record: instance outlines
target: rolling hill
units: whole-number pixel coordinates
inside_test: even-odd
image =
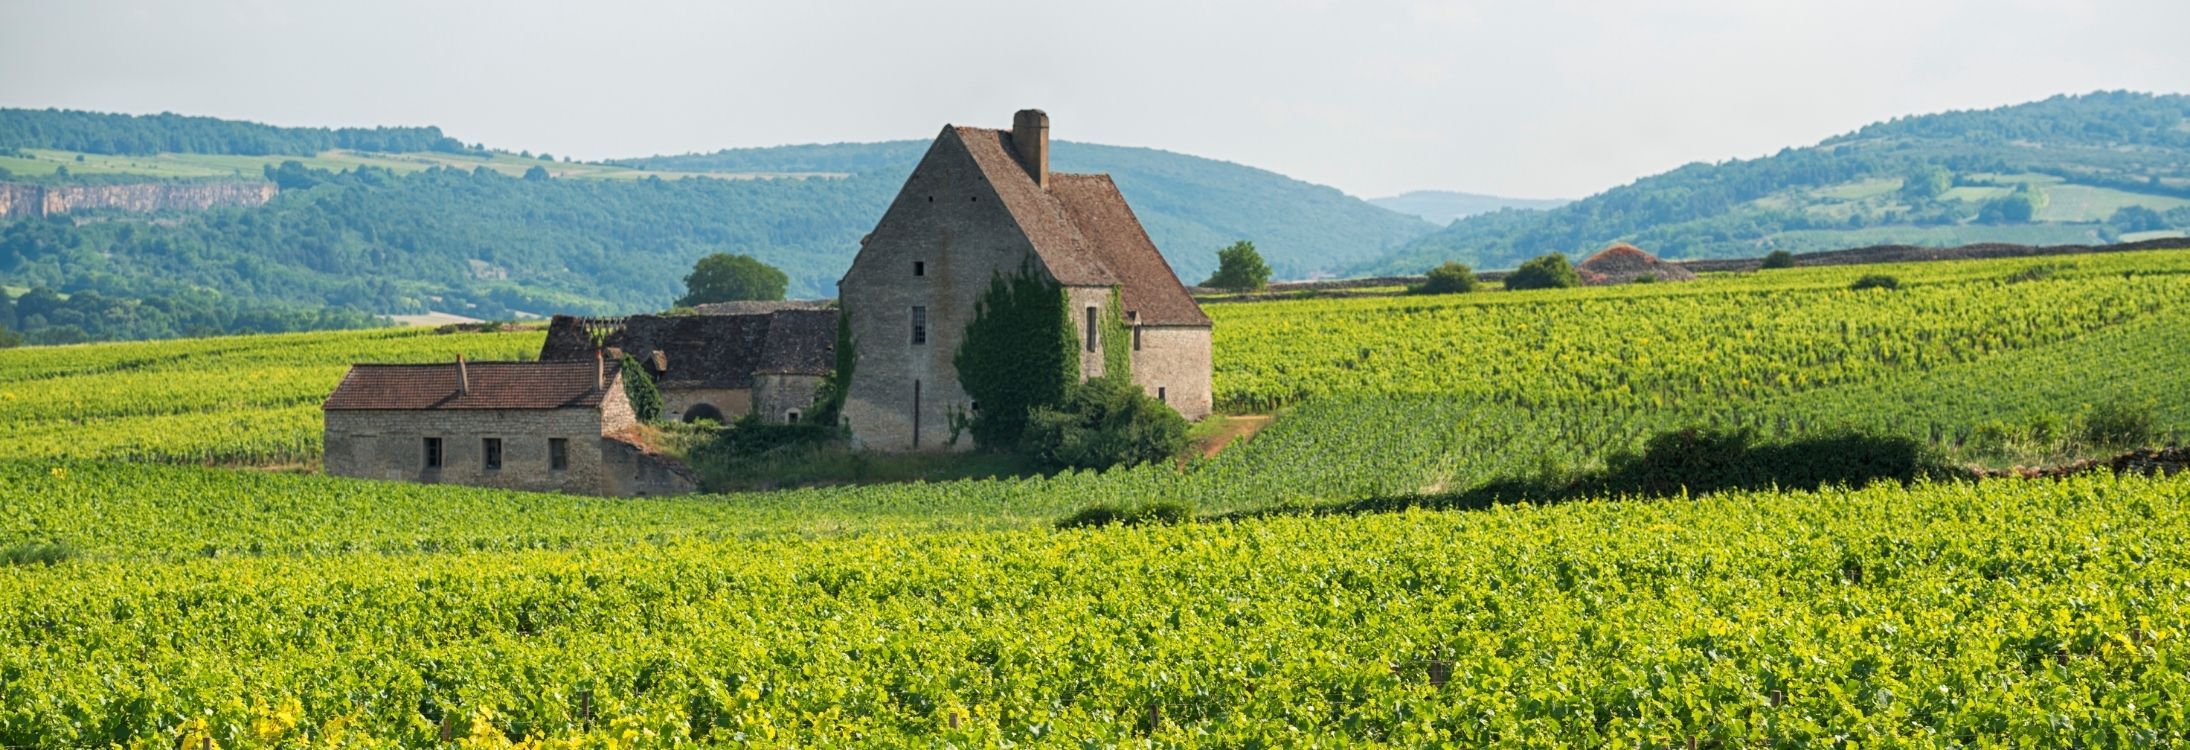
[[[97,211],[66,217],[22,217],[0,223],[0,286],[37,291],[0,305],[0,328],[26,332],[36,343],[362,325],[376,315],[442,312],[485,318],[561,312],[604,314],[660,309],[677,295],[694,259],[711,252],[749,253],[786,271],[792,296],[832,297],[836,280],[918,156],[923,142],[780,147],[591,164],[464,144],[432,128],[281,128],[212,118],[110,115],[46,110],[0,110],[0,182],[76,186],[272,181],[281,190],[266,204],[150,214]],[[1213,270],[1215,249],[1238,239],[1253,239],[1280,276],[1305,276],[1368,261],[1436,228],[1425,221],[1369,205],[1338,191],[1235,164],[1146,149],[1059,143],[1054,158],[1059,170],[1111,172],[1164,253],[1190,282]]]
[[[1417,190],[1393,196],[1367,199],[1370,204],[1402,213],[1417,216],[1440,225],[1446,225],[1461,218],[1509,208],[1538,210],[1556,208],[1572,201],[1565,199],[1528,199],[1439,190]]]
[[[1587,253],[1617,240],[1633,243],[1669,259],[1757,256],[1774,249],[1808,251],[1881,244],[1949,246],[1984,242],[2070,244],[2153,238],[2190,231],[2190,96],[2102,92],[1979,111],[1963,111],[1901,118],[1761,158],[1685,166],[1546,211],[1500,211],[1469,217],[1353,271],[1365,274],[1417,272],[1448,259],[1501,269],[1544,252]]]

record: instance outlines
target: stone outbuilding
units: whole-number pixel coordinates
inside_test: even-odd
[[[1211,321],[1186,291],[1108,175],[1053,173],[1049,167],[1049,119],[1040,110],[1022,110],[1009,131],[946,125],[930,146],[839,283],[839,299],[856,350],[843,415],[858,447],[883,450],[967,450],[972,441],[952,442],[949,424],[976,410],[952,362],[982,296],[996,279],[1031,270],[1064,290],[1071,341],[1084,342],[1079,377],[1103,376],[1102,310],[1116,297],[1130,341],[1130,380],[1192,420],[1211,412]]]
[[[726,424],[751,413],[770,423],[796,423],[808,415],[824,378],[834,369],[838,313],[815,303],[751,302],[706,306],[729,314],[639,315],[620,318],[554,317],[540,355],[541,361],[591,361],[597,348],[607,349],[613,362],[631,355],[652,378],[663,400],[663,419],[688,422],[708,420]]]
[[[639,427],[617,371],[598,358],[559,362],[464,362],[440,364],[354,364],[324,404],[324,471],[339,476],[604,495],[646,495],[691,492],[696,484],[683,466],[648,451],[634,438]]]

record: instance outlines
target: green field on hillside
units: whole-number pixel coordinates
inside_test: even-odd
[[[0,168],[22,177],[51,177],[61,167],[76,175],[122,175],[161,179],[262,178],[264,169],[294,160],[309,168],[338,171],[367,166],[406,174],[436,167],[466,169],[484,168],[510,176],[520,176],[536,165],[558,178],[617,179],[704,177],[730,179],[819,176],[841,178],[841,174],[811,173],[717,172],[652,170],[596,163],[552,161],[503,152],[479,154],[426,152],[406,153],[374,153],[333,150],[311,156],[166,153],[149,155],[106,155],[44,149],[24,149],[26,156],[0,156]]]
[[[1301,745],[1948,746],[1994,743],[2167,746],[2189,741],[2190,476],[1922,482],[1621,497],[1457,510],[1486,488],[1598,470],[1661,431],[1700,425],[1750,429],[1774,446],[1849,434],[1906,439],[1952,464],[2053,463],[2127,448],[2093,437],[2097,421],[2136,415],[2150,444],[2190,437],[2190,298],[2190,250],[1784,270],[1612,288],[1213,304],[1219,404],[1279,415],[1262,433],[1207,460],[1095,473],[625,501],[381,482],[224,466],[311,466],[318,452],[318,403],[349,361],[529,357],[540,333],[342,332],[0,351],[0,548],[0,676],[0,746],[432,744],[443,728],[482,747],[523,741],[652,747],[684,741],[768,745]],[[1160,503],[1186,509],[1186,524],[1060,530],[1076,510]],[[1857,275],[1895,274],[1900,290],[1849,290]]]

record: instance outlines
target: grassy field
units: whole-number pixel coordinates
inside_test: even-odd
[[[423,152],[395,154],[330,151],[313,156],[247,156],[200,154],[110,155],[31,149],[28,157],[0,156],[0,167],[22,177],[46,177],[62,167],[77,175],[131,175],[157,179],[260,178],[265,167],[293,160],[312,168],[339,171],[366,165],[406,174],[436,167],[467,169],[485,168],[516,177],[538,165],[557,177],[592,179],[619,179],[705,177],[725,179],[750,179],[780,177],[838,177],[843,175],[815,173],[753,173],[656,171],[593,163],[552,161],[499,152],[482,155]]]
[[[2144,443],[2190,436],[2190,313],[2190,251],[1786,270],[1615,288],[1214,304],[1219,403],[1279,416],[1252,439],[1181,467],[629,501],[390,483],[182,464],[309,465],[317,453],[317,403],[348,361],[528,357],[540,333],[446,334],[403,329],[0,351],[0,544],[0,746],[427,745],[447,731],[475,746],[842,745],[1297,745],[1946,746],[2035,744],[2168,746],[2189,741],[2190,477],[1918,482],[1434,510],[1477,488],[1599,469],[1649,435],[1684,426],[1748,427],[1770,442],[1844,433],[1907,438],[1959,464],[2051,462],[2118,449],[2085,429],[2103,407],[2126,407],[2146,419]],[[1076,510],[1159,503],[1186,508],[1187,524],[1059,529]],[[1849,291],[1862,273],[1896,274],[1901,290]]]

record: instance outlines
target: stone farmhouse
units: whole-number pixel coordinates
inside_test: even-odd
[[[663,399],[663,418],[687,422],[706,420],[727,424],[751,413],[770,423],[797,423],[809,413],[822,381],[834,368],[838,312],[810,302],[743,303],[704,306],[694,315],[641,315],[610,319],[555,316],[539,357],[543,361],[591,362],[603,349],[612,363],[627,355],[633,357],[653,380]]]
[[[647,452],[630,437],[637,423],[617,370],[598,358],[559,362],[467,362],[460,358],[447,364],[354,364],[325,402],[325,470],[329,475],[605,495],[649,495],[690,492],[696,484],[679,464]]]
[[[1009,131],[955,126],[943,128],[840,280],[838,304],[744,302],[705,306],[694,314],[552,319],[538,362],[354,365],[325,403],[325,469],[332,475],[609,495],[641,495],[691,491],[695,482],[683,467],[642,447],[618,362],[630,355],[656,383],[667,420],[732,422],[748,414],[776,424],[808,420],[822,386],[844,354],[852,369],[840,416],[859,449],[897,451],[965,450],[949,425],[980,408],[967,394],[953,362],[985,295],[1001,278],[1031,279],[1057,291],[1064,306],[1061,329],[1041,335],[1077,353],[1079,380],[1098,377],[1122,362],[1132,383],[1196,421],[1211,412],[1211,321],[1186,291],[1108,175],[1051,173],[1047,115],[1023,109]],[[836,351],[847,334],[851,352]]]
[[[1041,110],[1021,110],[1009,131],[947,125],[937,136],[839,283],[840,306],[847,317],[855,354],[843,415],[858,447],[881,450],[964,450],[971,445],[950,442],[949,420],[979,407],[964,391],[952,360],[991,280],[1030,268],[1065,291],[1073,340],[1084,342],[1080,378],[1105,375],[1099,315],[1115,293],[1131,340],[1130,380],[1192,420],[1211,412],[1211,321],[1188,294],[1108,175],[1053,173],[1050,169],[1049,119]]]

